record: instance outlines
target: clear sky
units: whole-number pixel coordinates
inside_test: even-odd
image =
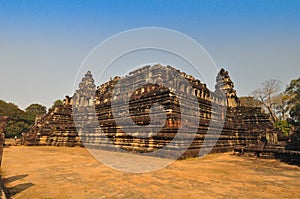
[[[12,1],[0,0],[0,99],[17,104],[23,109],[32,103],[40,103],[48,107],[57,99],[63,99],[65,95],[72,95],[74,81],[79,67],[87,54],[99,43],[112,35],[129,29],[143,27],[162,27],[177,30],[191,37],[197,41],[207,50],[218,66],[223,67],[229,71],[239,96],[247,95],[255,89],[261,87],[261,83],[269,79],[276,79],[282,81],[284,88],[293,79],[300,77],[300,1],[272,1],[264,0],[256,1],[252,0],[246,1],[213,0],[205,1],[198,0],[192,1],[187,0],[175,1],[162,0],[122,1],[62,1],[29,1]]]

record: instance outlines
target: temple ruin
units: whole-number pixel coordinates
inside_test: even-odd
[[[31,131],[23,136],[26,145],[78,146],[82,146],[87,142],[90,146],[105,145],[103,141],[104,136],[113,143],[113,147],[107,146],[107,150],[117,150],[121,149],[133,152],[146,153],[154,151],[163,147],[172,141],[179,128],[190,125],[181,119],[181,110],[185,110],[185,113],[193,112],[199,122],[197,133],[187,151],[183,154],[181,158],[198,156],[200,148],[205,148],[203,142],[209,128],[222,132],[212,152],[223,152],[233,150],[236,146],[260,145],[268,138],[269,143],[277,143],[276,131],[267,116],[258,107],[241,107],[236,91],[227,71],[221,69],[216,78],[215,91],[210,91],[205,84],[191,76],[170,66],[163,66],[159,64],[152,66],[147,66],[131,72],[123,77],[116,77],[96,88],[91,72],[87,72],[80,83],[79,88],[72,97],[66,96],[63,105],[59,105],[37,120]],[[177,96],[168,88],[156,83],[149,83],[149,74],[158,80],[171,79],[173,84],[179,88],[181,92],[194,95],[198,102],[199,106],[194,111],[190,98],[183,96]],[[124,112],[114,116],[111,108],[112,100],[117,104],[123,98],[121,93],[124,88],[128,89],[131,94],[129,102],[129,115]],[[84,129],[74,123],[74,114],[83,113],[82,118],[83,122],[89,117],[96,117],[98,124]],[[136,132],[130,125],[126,127],[126,122],[121,125],[117,125],[116,118],[120,121],[132,119],[135,124],[144,128],[147,133],[142,137],[137,136],[140,132]],[[165,114],[154,112],[156,123],[149,127],[150,119],[149,112],[153,104],[159,104],[165,109]],[[210,127],[211,121],[218,121],[224,119],[224,125]],[[156,134],[150,133],[158,129],[155,125],[164,127]],[[144,85],[136,90],[133,85],[137,83]],[[120,95],[117,99],[112,99],[114,92]],[[183,81],[188,81],[191,87],[184,86]],[[181,143],[172,150],[179,148],[185,143]],[[181,75],[175,77],[174,71]],[[120,109],[125,108],[120,102]],[[123,129],[131,131],[130,135]],[[122,81],[122,85],[116,83]],[[187,137],[190,132],[186,132]]]

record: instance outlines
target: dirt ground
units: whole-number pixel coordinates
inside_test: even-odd
[[[30,199],[37,198],[47,199],[54,198],[59,198],[63,199],[70,198],[163,198],[274,198],[300,198],[300,167],[290,165],[274,160],[268,160],[236,156],[228,153],[222,154],[211,154],[202,159],[196,158],[173,162],[172,164],[167,167],[154,172],[138,174],[132,174],[118,171],[108,167],[92,157],[86,149],[78,147],[73,148],[40,146],[36,147],[16,146],[10,146],[4,149],[4,156],[1,171],[1,175],[4,180],[12,198],[26,198]]]

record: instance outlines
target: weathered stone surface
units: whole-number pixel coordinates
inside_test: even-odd
[[[74,93],[73,97],[66,96],[64,100],[64,104],[55,107],[51,110],[45,115],[39,118],[37,118],[36,123],[29,133],[24,134],[24,145],[42,145],[65,146],[71,146],[82,145],[79,138],[73,119],[72,112],[73,105],[84,106],[90,106],[94,104],[94,101],[91,97],[95,91],[95,86],[93,78],[90,71],[88,71],[83,78],[79,86],[80,88]]]
[[[116,150],[121,149],[134,152],[147,153],[164,147],[171,142],[181,126],[189,127],[189,123],[181,120],[181,110],[185,110],[185,113],[195,113],[196,119],[199,123],[198,130],[193,142],[182,158],[194,156],[198,156],[200,148],[210,147],[202,145],[209,127],[213,132],[222,131],[219,139],[212,152],[221,152],[232,150],[234,146],[256,145],[260,144],[266,139],[276,143],[276,131],[269,120],[267,115],[263,114],[259,108],[241,106],[232,82],[227,71],[223,69],[217,74],[215,92],[209,91],[205,84],[191,76],[177,70],[170,66],[153,65],[155,66],[147,66],[132,72],[126,77],[116,77],[96,88],[91,73],[87,73],[80,84],[79,89],[71,98],[67,96],[63,105],[59,106],[52,110],[38,122],[27,136],[35,138],[35,143],[40,144],[62,146],[71,146],[80,145],[84,142],[91,146],[106,146],[110,150]],[[130,96],[129,105],[129,116],[125,114],[113,115],[111,107],[113,91],[121,93],[123,88],[129,89]],[[199,107],[194,109],[189,98],[181,95],[177,96],[169,89],[158,84],[146,83],[147,73],[159,80],[172,79],[172,83],[180,88],[181,92],[195,95],[198,101]],[[142,138],[137,136],[144,132],[134,132],[135,126],[125,124],[119,127],[116,122],[117,117],[120,120],[132,119],[136,125],[142,126],[148,132]],[[166,117],[164,113],[154,112],[157,123],[149,127],[150,119],[149,114],[150,108],[156,103],[161,104],[166,111]],[[170,148],[170,150],[178,150],[190,140],[191,132],[186,131],[183,140]],[[82,127],[75,128],[72,113],[72,105],[78,120],[83,122]],[[96,115],[98,124],[84,126],[84,122],[89,118],[94,119]],[[192,86],[192,89],[186,87],[181,78],[185,78]],[[137,90],[133,86],[136,82],[144,85]],[[216,125],[221,119],[225,120],[224,127]],[[177,71],[181,77],[172,77],[172,71]],[[104,136],[112,142],[112,146],[103,141]],[[156,131],[161,124],[163,128],[157,134],[151,133]],[[119,102],[120,110],[127,109]],[[126,96],[119,95],[116,102]],[[129,129],[131,133],[126,133],[123,129]],[[213,120],[216,126],[209,126]],[[86,114],[94,111],[97,115]],[[122,81],[121,87],[117,82]],[[32,139],[27,143],[33,143]]]

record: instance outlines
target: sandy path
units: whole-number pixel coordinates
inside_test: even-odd
[[[195,158],[175,162],[166,168],[153,172],[141,174],[132,174],[114,170],[102,164],[96,160],[88,153],[86,149],[77,147],[73,148],[63,147],[41,147],[11,146],[4,149],[4,157],[1,171],[11,194],[13,198],[64,198],[177,198],[287,198],[300,198],[300,167],[288,165],[275,160],[266,160],[240,157],[227,154],[215,154],[209,155],[202,159]]]

